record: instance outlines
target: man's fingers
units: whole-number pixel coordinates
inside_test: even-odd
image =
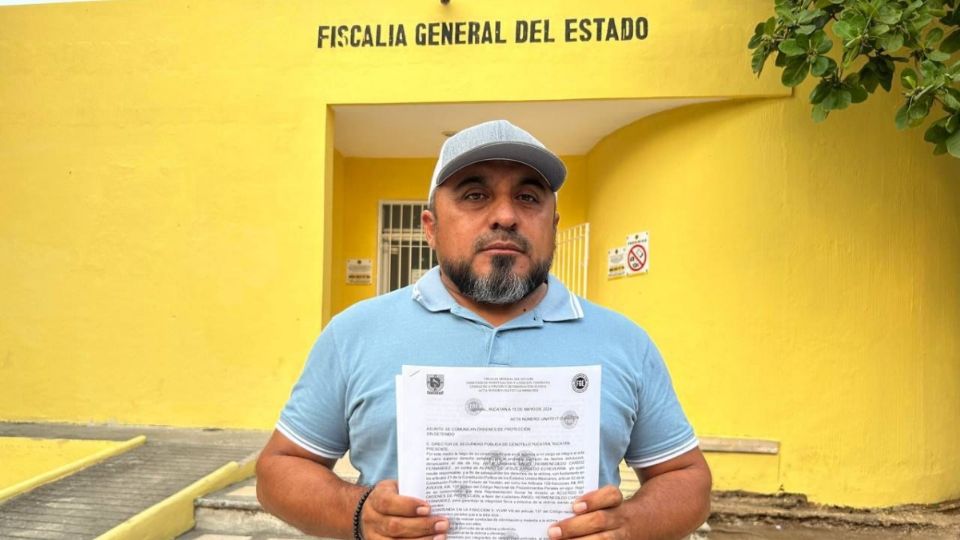
[[[402,496],[398,493],[397,484],[395,480],[385,480],[376,485],[364,505],[362,516],[363,531],[366,538],[374,540],[382,538],[433,539],[443,538],[449,527],[449,521],[441,516],[430,516],[430,506],[424,501],[413,497]]]
[[[572,511],[576,514],[581,514],[597,510],[616,507],[621,505],[623,501],[623,497],[621,491],[617,487],[610,485],[587,493],[576,499],[572,504]]]
[[[595,538],[591,535],[602,533],[606,531],[614,531],[623,525],[623,518],[617,509],[622,505],[623,499],[622,494],[617,487],[609,485],[597,490],[589,492],[576,499],[572,504],[572,509],[575,515],[557,523],[548,529],[548,535],[550,539],[589,538]],[[612,538],[608,534],[605,538]]]
[[[443,538],[448,529],[448,521],[440,517],[415,518],[395,517],[385,516],[380,519],[372,519],[364,523],[363,529],[364,537],[370,540],[402,538],[407,539],[415,539],[419,538],[432,539]]]
[[[424,501],[416,498],[399,495],[396,480],[384,480],[376,485],[364,506],[369,506],[379,514],[390,516],[403,516],[407,517],[426,516],[430,514],[430,506]]]
[[[623,525],[622,520],[617,512],[606,510],[599,510],[572,517],[559,522],[548,529],[548,537],[553,540],[558,539],[581,538],[589,535],[617,529]]]

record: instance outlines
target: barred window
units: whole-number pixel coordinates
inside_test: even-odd
[[[378,294],[389,292],[414,283],[431,268],[437,264],[437,257],[428,244],[422,228],[420,217],[422,212],[426,207],[426,201],[381,201],[379,229],[380,233],[379,244]]]

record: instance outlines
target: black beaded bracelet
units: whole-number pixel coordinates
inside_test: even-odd
[[[361,530],[361,517],[363,506],[368,497],[372,491],[372,488],[365,491],[361,496],[356,507],[353,518],[353,540],[364,540]]]

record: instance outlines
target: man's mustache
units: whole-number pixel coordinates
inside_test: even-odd
[[[530,248],[530,242],[518,232],[512,230],[502,229],[481,235],[474,243],[474,249],[475,253],[479,253],[485,249],[490,245],[497,242],[507,242],[516,245],[519,250],[524,253],[528,252]]]

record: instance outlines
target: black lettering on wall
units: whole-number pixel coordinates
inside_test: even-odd
[[[407,29],[413,32],[413,43],[417,46],[461,46],[503,44],[510,42],[503,33],[503,21],[495,20],[475,21],[430,21],[407,25],[403,23],[343,24],[321,24],[317,26],[317,49],[354,48],[387,48],[408,46]],[[555,43],[558,39],[554,32],[562,33],[562,40],[567,43],[586,42],[621,42],[643,40],[649,35],[649,23],[646,17],[575,17],[562,19],[562,29],[559,29],[561,20],[541,19],[523,19],[512,21],[514,25],[512,42],[519,44],[542,44]]]

